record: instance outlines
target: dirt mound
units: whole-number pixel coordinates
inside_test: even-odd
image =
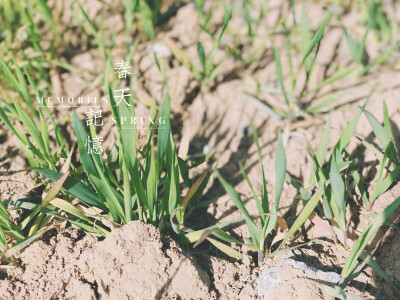
[[[34,188],[37,182],[35,173],[27,171],[27,162],[23,151],[20,146],[20,143],[16,136],[12,136],[6,129],[5,125],[0,124],[0,199],[5,200],[17,200],[24,197],[28,198],[30,193]]]
[[[136,221],[112,232],[105,240],[98,242],[92,235],[80,236],[80,231],[67,231],[53,236],[47,241],[41,240],[28,247],[21,255],[23,267],[8,270],[6,278],[0,282],[0,296],[6,299],[153,299],[157,298],[170,299],[215,299],[214,293],[209,293],[209,279],[201,269],[196,266],[194,259],[183,253],[176,243],[169,238],[161,236],[159,232],[155,227]]]
[[[144,299],[169,298],[200,299],[211,298],[209,292],[209,279],[201,269],[197,267],[193,259],[182,252],[176,243],[167,237],[162,237],[155,227],[136,221],[116,230],[108,237],[97,245],[89,255],[94,255],[88,258],[88,270],[98,284],[98,291],[103,299]]]
[[[44,238],[34,243],[25,249],[21,254],[22,267],[18,268],[9,269],[6,278],[0,281],[0,296],[6,299],[95,299],[96,296],[95,285],[85,280],[81,268],[82,261],[81,254],[85,251],[90,250],[97,241],[95,237],[89,235],[81,236],[79,231],[74,230],[62,233],[48,232],[54,236]]]

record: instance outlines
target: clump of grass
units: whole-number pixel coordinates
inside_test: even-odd
[[[325,31],[332,16],[331,12],[328,12],[323,22],[313,35],[309,28],[305,5],[303,5],[301,20],[299,24],[295,24],[293,29],[289,30],[285,24],[286,19],[283,19],[279,24],[283,29],[283,33],[286,37],[286,53],[289,64],[289,76],[291,80],[289,89],[284,82],[284,77],[281,60],[281,50],[277,48],[274,49],[274,58],[275,62],[277,79],[280,89],[279,91],[274,91],[274,94],[281,94],[286,105],[286,109],[284,110],[262,102],[263,108],[272,116],[281,119],[285,119],[293,121],[307,114],[313,114],[320,110],[337,101],[340,98],[331,96],[327,99],[322,99],[318,105],[315,102],[311,107],[306,107],[303,102],[308,93],[314,93],[326,85],[335,81],[343,78],[349,74],[349,72],[340,73],[332,78],[323,82],[311,91],[308,88],[310,78],[315,66],[317,56],[319,52],[321,42]],[[300,69],[296,71],[293,62],[292,53],[293,49],[297,49],[302,58],[302,65]],[[295,90],[300,72],[305,72],[306,77],[304,86],[299,95],[296,95]],[[291,32],[299,34],[301,41],[300,49],[294,45],[290,38]],[[257,98],[251,97],[258,101]]]
[[[124,120],[135,117],[133,102],[131,98],[128,104],[122,103],[117,106],[110,87],[111,108],[118,132],[118,138],[107,161],[99,154],[89,153],[87,139],[98,137],[92,124],[89,135],[75,112],[72,117],[77,140],[81,165],[76,167],[71,164],[73,149],[65,150],[65,140],[59,140],[58,149],[55,154],[51,150],[48,127],[40,109],[40,128],[36,125],[18,103],[8,104],[5,109],[0,109],[0,116],[4,122],[26,147],[29,159],[34,170],[49,180],[48,188],[54,182],[53,187],[48,190],[40,205],[35,205],[24,200],[6,202],[8,207],[18,207],[32,211],[17,227],[18,231],[13,234],[15,245],[7,250],[7,257],[45,232],[52,220],[65,220],[70,224],[89,232],[106,235],[114,228],[134,220],[138,220],[155,225],[167,234],[173,228],[185,242],[194,242],[200,239],[201,235],[199,231],[195,232],[183,226],[187,210],[198,200],[210,179],[211,173],[206,171],[193,185],[189,178],[189,170],[207,161],[214,153],[208,154],[190,165],[186,159],[185,148],[178,157],[177,147],[172,137],[170,121],[170,100],[167,92],[161,109],[158,113],[154,104],[152,108],[151,117],[159,122],[150,125],[146,138],[148,142],[142,147],[137,146],[136,125],[124,125]],[[217,247],[229,255],[239,258],[236,251],[218,241],[208,238]],[[16,129],[8,117],[14,118],[14,123],[20,121],[27,128],[28,134]],[[5,211],[3,231],[7,232],[12,229]],[[215,228],[214,233],[226,240],[233,241],[228,235]],[[69,153],[64,167],[59,170],[59,161]],[[182,183],[190,189],[182,198]],[[8,239],[3,234],[3,241]],[[3,243],[5,248],[10,245]],[[62,210],[66,215],[61,214]]]
[[[360,65],[365,64],[364,60],[365,50],[365,44],[367,36],[369,31],[369,27],[367,27],[367,28],[362,39],[361,43],[357,43],[350,35],[345,27],[343,27],[344,31],[345,31],[346,39],[348,46],[353,62]]]
[[[205,30],[209,30],[209,23],[211,16],[211,12],[209,11],[205,11],[204,6],[204,1],[202,0],[194,0],[195,7],[199,17],[199,23],[201,27]]]
[[[30,97],[28,86],[25,77],[27,78],[34,89],[38,98],[42,97],[41,93],[38,89],[34,80],[26,72],[24,75],[17,65],[15,66],[17,75],[16,78],[5,64],[3,60],[0,59],[3,69],[7,75],[8,80],[10,80],[28,108],[28,112],[23,108],[21,104],[16,101],[11,104],[3,100],[0,100],[3,105],[0,109],[0,118],[11,131],[20,141],[24,147],[31,166],[38,167],[46,167],[56,171],[56,166],[60,158],[67,158],[68,152],[65,144],[65,140],[45,101],[43,101],[43,105],[36,111],[35,105]],[[55,153],[51,153],[50,134],[54,134],[55,142],[59,150]],[[14,126],[10,119],[11,117],[14,122]],[[22,129],[25,126],[26,131]]]
[[[260,104],[269,115],[282,120],[296,121],[327,110],[327,108],[337,103],[344,94],[342,90],[319,99],[316,98],[317,94],[323,87],[350,76],[354,76],[360,78],[367,73],[373,66],[384,63],[389,57],[390,52],[384,51],[375,61],[371,62],[366,61],[365,50],[365,46],[367,35],[374,26],[373,24],[368,24],[360,43],[356,42],[343,25],[350,55],[354,64],[347,67],[336,67],[334,74],[326,78],[315,86],[311,88],[309,84],[311,76],[315,70],[316,62],[324,34],[333,15],[329,10],[326,16],[322,23],[313,34],[309,27],[309,19],[307,15],[305,4],[303,6],[300,22],[294,24],[292,28],[287,28],[285,20],[280,23],[281,31],[286,37],[286,45],[285,49],[274,48],[274,57],[276,68],[277,79],[279,86],[279,91],[274,89],[257,86],[258,91],[270,93],[282,97],[286,107],[282,108],[260,101],[255,96],[247,95],[250,99],[255,101]],[[286,84],[284,79],[286,75],[282,67],[282,59],[283,53],[286,53],[290,80],[290,85]],[[298,69],[293,63],[293,52],[301,56],[301,65]],[[298,80],[301,73],[305,73],[305,82],[300,86]],[[299,43],[295,42],[299,39]],[[301,88],[298,92],[297,88]]]
[[[245,245],[258,252],[258,261],[260,265],[263,262],[264,256],[269,254],[269,248],[266,244],[266,240],[268,236],[278,223],[281,224],[286,222],[278,215],[279,204],[285,180],[286,168],[286,159],[281,134],[278,134],[278,147],[276,152],[275,171],[276,178],[275,195],[275,200],[274,205],[270,209],[270,203],[268,198],[268,194],[262,161],[261,150],[258,141],[258,135],[253,125],[252,130],[259,157],[259,163],[261,171],[261,187],[262,185],[261,199],[257,196],[242,164],[239,165],[243,176],[248,184],[256,202],[257,208],[260,215],[261,225],[261,230],[256,224],[254,219],[249,213],[239,195],[229,183],[217,172],[218,178],[224,188],[231,198],[237,208],[241,211],[243,215],[253,243]],[[282,221],[278,222],[279,217]]]
[[[117,106],[110,90],[111,107],[118,131],[118,140],[112,151],[109,162],[104,161],[102,156],[94,153],[88,155],[88,136],[77,115],[73,112],[73,120],[79,148],[80,158],[85,173],[75,177],[69,177],[70,182],[87,182],[95,189],[96,195],[87,185],[81,185],[77,190],[75,185],[63,187],[64,191],[74,197],[78,197],[87,206],[95,211],[103,210],[97,215],[113,222],[124,224],[133,220],[140,220],[150,223],[163,229],[167,224],[173,212],[179,207],[185,209],[188,204],[189,200],[195,201],[201,194],[201,190],[196,190],[197,193],[183,203],[181,198],[180,175],[185,179],[185,183],[189,184],[188,175],[189,167],[184,160],[178,157],[176,146],[173,142],[169,118],[169,96],[166,95],[160,114],[156,118],[154,109],[152,117],[162,121],[151,126],[148,133],[146,146],[139,150],[136,140],[136,128],[122,123],[125,118],[134,117],[134,106],[132,100],[129,107],[124,102]],[[36,168],[35,170],[54,182],[63,175],[48,169]],[[183,224],[184,210],[177,212],[178,222]],[[91,126],[91,134],[92,138],[96,137],[95,128]],[[200,186],[204,189],[206,182]],[[94,203],[93,198],[97,198]]]
[[[382,2],[377,0],[365,0],[360,2],[361,6],[364,11],[367,20],[371,27],[375,32],[378,37],[385,42],[390,42],[392,37],[392,31],[391,27],[390,22],[387,17],[383,10],[382,6]]]
[[[148,40],[154,40],[156,36],[156,29],[159,24],[167,20],[175,13],[177,9],[181,4],[179,3],[170,5],[166,10],[162,12],[161,10],[163,2],[162,0],[154,0],[150,1],[140,0],[136,0],[132,1],[128,0],[123,0],[124,8],[123,12],[125,19],[125,24],[128,32],[132,32],[132,29],[139,27],[139,31],[144,33]]]
[[[200,74],[198,80],[202,82],[202,81],[207,80],[208,83],[214,80],[217,75],[221,65],[223,61],[222,61],[215,65],[214,62],[215,55],[220,45],[222,37],[228,25],[229,20],[231,19],[232,14],[232,10],[231,8],[226,12],[223,23],[222,28],[218,36],[215,40],[212,50],[207,59],[205,53],[204,48],[201,42],[198,43],[198,54],[202,69]]]
[[[0,30],[2,38],[0,42],[0,56],[5,64],[9,66],[14,66],[16,61],[20,63],[22,71],[28,73],[34,80],[40,84],[41,90],[46,92],[50,90],[48,70],[55,55],[55,48],[62,43],[62,39],[57,30],[57,22],[52,16],[51,11],[46,1],[38,0],[29,1],[25,0],[16,2],[16,1],[5,0],[0,3],[0,15],[5,17],[0,19]],[[19,92],[2,66],[5,81],[1,82],[8,88],[13,88]],[[8,96],[7,90],[3,90],[1,94],[4,98]],[[18,70],[11,69],[18,74]]]
[[[300,33],[301,42],[300,53],[302,57],[302,66],[306,75],[305,83],[300,95],[295,95],[295,89],[297,82],[297,78],[299,74],[295,72],[292,64],[291,49],[294,47],[288,38],[287,43],[287,54],[290,67],[290,72],[291,84],[289,93],[286,91],[284,83],[281,64],[280,51],[276,48],[274,51],[277,77],[281,90],[283,96],[288,109],[286,113],[282,112],[280,114],[282,118],[295,120],[299,117],[299,112],[304,113],[312,114],[338,100],[338,97],[329,97],[330,100],[322,99],[323,105],[316,106],[307,108],[303,104],[303,99],[308,91],[308,84],[315,66],[321,43],[325,31],[332,16],[331,12],[328,12],[323,22],[316,31],[313,36],[309,28],[305,5],[303,4],[301,23],[296,26],[297,31]],[[327,84],[343,78],[349,74],[346,72],[328,81],[323,82],[311,91],[313,92],[317,91]],[[288,31],[284,25],[286,34],[288,35]]]
[[[360,265],[364,262],[369,264],[380,275],[385,279],[389,280],[386,274],[364,249],[371,241],[382,224],[388,225],[387,218],[400,204],[398,199],[388,206],[381,214],[377,216],[355,242],[349,240],[347,234],[349,230],[348,207],[350,199],[359,202],[367,211],[376,198],[385,193],[400,175],[400,167],[398,163],[398,153],[393,144],[393,137],[386,105],[385,102],[383,106],[384,116],[384,126],[380,124],[373,115],[362,107],[345,129],[333,149],[326,163],[325,158],[328,151],[330,120],[326,124],[316,153],[310,148],[313,164],[313,168],[308,185],[304,188],[297,184],[288,176],[287,180],[295,186],[301,194],[304,206],[298,218],[304,221],[309,218],[314,224],[325,230],[334,238],[335,242],[340,241],[346,250],[352,247],[349,257],[342,271],[342,276],[347,277],[351,274],[358,258],[362,258]],[[381,164],[372,193],[368,195],[366,185],[357,169],[357,166],[348,152],[347,148],[351,139],[354,135],[357,123],[362,113],[366,115],[371,127],[382,147],[374,146],[361,139],[360,140],[368,149],[373,151],[380,160]],[[296,221],[288,232],[293,232],[299,228],[302,223]],[[280,247],[288,240],[285,238]],[[329,226],[325,223],[324,219],[328,220]]]
[[[197,48],[197,52],[201,67],[200,71],[190,60],[187,56],[178,46],[174,44],[170,44],[171,49],[178,61],[188,68],[198,82],[202,90],[206,91],[214,81],[218,74],[224,59],[219,62],[215,63],[215,56],[221,44],[221,40],[231,18],[232,14],[232,9],[230,6],[226,11],[223,22],[222,27],[219,33],[216,37],[210,34],[210,35],[214,40],[213,48],[209,54],[206,54],[202,43],[198,41]]]

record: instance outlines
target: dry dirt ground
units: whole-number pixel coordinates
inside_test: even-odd
[[[206,243],[195,249],[182,249],[169,237],[161,236],[156,228],[135,221],[113,232],[104,241],[76,230],[53,231],[21,252],[22,267],[1,269],[0,296],[9,299],[257,299],[254,281],[266,268],[273,266],[283,259],[292,257],[318,269],[340,273],[349,253],[339,246],[311,244],[266,260],[265,266],[256,266],[252,254],[243,249],[243,259],[239,262],[232,261]],[[240,174],[238,164],[242,161],[257,191],[261,190],[256,148],[248,131],[251,118],[259,133],[267,184],[270,191],[274,190],[274,157],[277,129],[284,125],[247,101],[243,94],[250,91],[257,82],[263,86],[277,88],[277,82],[272,52],[273,47],[284,45],[282,39],[276,36],[271,44],[267,44],[264,52],[247,68],[231,58],[224,62],[216,85],[202,94],[188,69],[180,65],[173,55],[166,53],[167,78],[172,100],[172,122],[176,140],[179,141],[183,132],[190,132],[190,154],[201,154],[206,149],[216,150],[214,162],[218,159],[220,172],[237,190],[246,201],[246,206],[251,213],[257,213],[251,192]],[[382,101],[386,100],[396,140],[400,141],[400,82],[398,61],[391,61],[387,65],[374,67],[361,84],[352,77],[323,88],[315,98],[340,90],[346,91],[337,106],[331,110],[332,124],[330,147],[334,145],[343,129],[363,104],[372,87],[377,86],[366,108],[382,121]],[[35,173],[27,171],[28,166],[17,140],[9,133],[4,124],[0,124],[0,198],[4,200],[31,199],[40,198],[41,191]],[[160,28],[156,41],[164,50],[178,44],[195,64],[199,64],[197,56],[197,41],[202,40],[207,51],[212,45],[209,37],[199,29],[196,11],[192,5],[183,5],[176,15]],[[287,138],[285,149],[287,158],[287,171],[296,179],[309,178],[312,163],[307,150],[307,140],[315,150],[319,142],[323,127],[329,115],[328,111],[305,122],[299,122]],[[150,42],[140,43],[133,57],[134,80],[129,83],[138,100],[159,99],[162,87],[162,78],[155,65]],[[198,228],[242,217],[216,180],[212,180],[201,200],[210,202],[209,207],[196,210],[188,217],[187,225]],[[344,66],[350,62],[343,31],[334,23],[327,28],[317,63],[314,85],[327,74],[333,61]],[[79,37],[75,36],[70,24],[74,22],[68,8],[64,6],[62,17],[65,33],[71,36],[71,43],[77,50],[74,56],[68,55],[67,62],[90,73],[96,78],[101,77],[103,61],[99,50],[79,48]],[[54,69],[50,72],[53,95],[102,95],[101,80],[90,81],[76,74]],[[122,60],[126,55],[125,42],[129,37],[117,33],[124,30],[123,17],[107,11],[107,7],[95,1],[81,1],[91,17],[101,13],[105,15],[105,32],[117,32],[116,46],[111,54],[114,62]],[[395,293],[368,266],[346,290],[370,299],[396,299]],[[292,281],[273,293],[275,299],[330,299],[328,295],[310,280],[294,272]],[[399,284],[400,280],[399,252],[400,238],[398,232],[389,231],[385,242],[377,252],[377,260],[389,275]],[[290,226],[301,209],[300,201],[293,187],[285,185],[280,212]],[[365,168],[365,176],[376,173],[377,158],[352,140],[352,153]],[[264,21],[266,34],[279,16],[287,13],[288,5],[272,0],[271,10]],[[307,223],[292,244],[306,242],[316,238],[324,238],[328,235]],[[378,213],[400,195],[400,185],[395,186],[377,200],[371,210]],[[312,28],[316,29],[325,16],[321,4],[309,1],[307,5]],[[373,135],[366,119],[361,118],[357,128],[357,135],[371,140]],[[246,227],[241,224],[228,229],[230,233],[242,239],[249,237]],[[372,37],[367,43],[367,50],[370,60],[377,56],[379,45]],[[358,35],[355,16],[343,13],[343,20]],[[234,15],[229,25],[230,29],[245,27],[244,19]],[[224,12],[222,7],[213,12],[211,23],[219,26]],[[109,146],[115,139],[114,128],[104,127]],[[366,219],[349,225],[358,233],[366,227]],[[69,111],[58,111],[59,118],[71,115]],[[250,52],[244,40],[243,56]],[[225,55],[224,50],[218,50],[217,59]],[[68,124],[65,132],[73,132]],[[144,109],[139,100],[138,109]],[[259,98],[269,97],[260,93]],[[13,216],[18,217],[18,212],[13,212]],[[191,175],[198,176],[199,170]]]

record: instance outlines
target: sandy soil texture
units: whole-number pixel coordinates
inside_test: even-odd
[[[52,230],[20,253],[20,266],[0,268],[0,297],[8,299],[258,299],[256,280],[262,273],[290,257],[322,271],[340,273],[349,253],[340,245],[309,242],[316,239],[323,241],[330,239],[330,234],[307,221],[288,246],[304,243],[304,246],[267,259],[263,266],[256,266],[254,253],[238,246],[234,246],[243,253],[241,261],[232,260],[206,242],[196,248],[188,247],[182,248],[171,237],[162,235],[155,227],[135,221],[113,231],[106,239],[90,235],[76,229]],[[274,199],[274,154],[277,146],[276,135],[277,129],[287,125],[271,117],[244,95],[251,93],[263,100],[283,104],[267,93],[263,93],[252,87],[259,85],[273,89],[278,88],[273,55],[273,47],[285,47],[283,38],[278,35],[250,65],[245,67],[232,57],[224,61],[214,84],[206,90],[202,90],[187,67],[179,62],[172,50],[179,46],[196,66],[200,67],[197,51],[197,41],[202,40],[207,53],[212,48],[213,40],[199,28],[198,15],[193,5],[184,3],[172,18],[163,24],[158,31],[156,41],[139,43],[132,59],[134,81],[128,82],[139,101],[136,109],[144,114],[150,112],[142,102],[154,98],[160,101],[163,79],[154,62],[153,50],[165,59],[167,84],[171,94],[171,116],[174,138],[180,142],[183,133],[189,133],[190,145],[189,154],[199,155],[209,150],[216,150],[215,156],[206,168],[210,168],[217,160],[220,174],[229,181],[245,200],[245,206],[251,214],[258,214],[252,192],[241,175],[238,164],[242,162],[257,192],[261,191],[257,151],[249,130],[251,119],[259,133],[259,138],[270,198]],[[294,122],[285,146],[288,174],[302,182],[309,180],[312,164],[307,144],[314,149],[318,146],[324,125],[330,117],[332,122],[329,144],[331,150],[341,133],[371,92],[372,87],[376,87],[366,107],[379,121],[383,120],[382,101],[386,100],[395,140],[400,142],[400,66],[398,58],[384,64],[373,67],[360,83],[354,78],[347,78],[328,85],[304,101],[313,101],[338,91],[344,91],[338,103],[317,115]],[[67,54],[60,50],[59,58],[91,75],[91,79],[53,66],[50,72],[51,86],[54,95],[103,95],[102,84],[103,59],[99,49],[87,49],[89,44],[84,38],[74,33],[75,20],[68,5],[62,1],[51,1],[53,11],[61,11],[62,29],[74,51]],[[0,200],[13,200],[27,198],[32,202],[39,203],[43,191],[38,176],[29,169],[23,150],[4,124],[0,123]],[[186,225],[197,229],[243,217],[216,179],[212,177],[201,200],[211,205],[189,212]],[[351,61],[344,34],[337,20],[333,20],[326,30],[311,83],[311,89],[332,72],[332,65],[348,65]],[[316,283],[297,270],[286,267],[279,270],[279,276],[289,275],[290,281],[275,286],[269,299],[335,299]],[[91,18],[104,13],[104,31],[117,33],[115,44],[111,57],[114,62],[120,61],[127,55],[126,40],[133,37],[121,34],[125,25],[122,17],[100,1],[81,1]],[[385,237],[374,257],[396,284],[400,284],[400,236],[397,230],[391,229],[378,232],[379,237]],[[345,290],[368,299],[399,299],[389,285],[367,266]],[[290,227],[303,206],[296,190],[285,183],[279,211]],[[377,171],[378,159],[353,138],[350,144],[351,154],[362,168],[364,178],[373,178]],[[288,11],[289,5],[283,1],[271,1],[271,11],[262,21],[265,26],[258,35],[267,34],[279,17]],[[350,231],[359,235],[371,221],[371,215],[360,213],[358,206],[354,205],[349,209]],[[400,185],[396,182],[389,191],[377,199],[368,213],[379,213],[400,196]],[[324,18],[323,5],[317,1],[306,1],[311,22],[310,27],[315,30]],[[75,139],[70,121],[71,110],[54,110],[56,119],[63,122],[63,128],[72,143]],[[349,26],[357,37],[363,38],[354,15],[340,7],[332,6],[341,14],[343,23]],[[362,115],[356,130],[356,135],[376,143],[367,119]],[[243,221],[228,228],[229,233],[241,240],[251,237]],[[105,138],[104,146],[111,148],[116,138],[116,128],[106,124],[101,130]],[[380,44],[371,37],[367,42],[366,52],[371,61],[380,53]],[[213,28],[219,28],[225,10],[221,6],[213,11],[211,22]],[[235,14],[230,22],[232,31],[247,27],[244,19]],[[242,40],[241,54],[246,58],[252,53],[248,41]],[[220,48],[216,54],[216,61],[224,57],[227,51]],[[198,178],[203,170],[195,169],[189,173],[194,178]],[[389,220],[395,224],[399,224],[398,211]],[[17,210],[10,212],[16,221],[22,211]],[[290,67],[283,57],[284,73]],[[106,107],[103,114],[110,119],[110,111]],[[301,64],[301,58],[296,57],[294,63]],[[227,45],[234,46],[236,41],[228,41]],[[370,192],[374,184],[372,180],[368,187]],[[296,4],[296,10],[301,11],[301,5]],[[144,139],[145,131],[138,138]],[[400,4],[395,3],[399,13]],[[255,43],[262,41],[258,36]]]

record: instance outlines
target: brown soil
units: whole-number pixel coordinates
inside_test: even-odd
[[[154,227],[138,221],[134,221],[114,231],[102,241],[98,241],[95,237],[76,230],[67,230],[61,233],[52,232],[41,240],[26,248],[21,255],[21,267],[7,269],[7,275],[0,282],[0,296],[6,299],[194,299],[228,299],[232,296],[242,295],[245,300],[255,296],[255,291],[250,285],[250,272],[242,265],[210,258],[209,263],[204,265],[200,259],[182,251],[174,241],[164,236]],[[214,278],[213,283],[205,270],[206,266],[211,268]]]
[[[161,235],[153,226],[134,222],[115,230],[103,241],[76,230],[48,233],[21,253],[21,267],[6,269],[0,284],[0,296],[6,299],[169,299],[255,299],[257,294],[254,280],[264,271],[290,256],[320,270],[340,273],[349,253],[340,246],[325,243],[321,245],[311,244],[266,260],[264,267],[256,267],[251,253],[244,252],[241,262],[233,262],[205,243],[198,249],[182,249],[171,239]],[[218,84],[205,93],[200,93],[198,86],[188,69],[180,65],[173,55],[166,54],[168,87],[171,93],[174,136],[179,142],[182,132],[190,132],[190,155],[202,154],[206,149],[215,150],[221,174],[232,184],[245,200],[247,209],[252,214],[257,212],[251,191],[240,175],[238,163],[243,163],[257,192],[261,190],[256,148],[251,137],[246,131],[252,118],[259,133],[267,184],[270,192],[274,191],[274,157],[277,129],[286,125],[267,114],[243,96],[244,92],[255,92],[251,87],[257,84],[277,89],[275,66],[272,56],[272,47],[283,46],[283,39],[278,35],[262,54],[246,69],[236,61],[229,59],[224,62],[217,80]],[[318,99],[338,90],[345,91],[337,106],[299,125],[286,139],[287,170],[293,177],[306,181],[312,167],[307,148],[307,140],[315,150],[330,110],[332,117],[330,148],[334,145],[343,129],[352,118],[375,84],[377,88],[366,107],[382,122],[382,99],[387,102],[395,138],[400,141],[400,92],[399,63],[394,61],[385,66],[373,67],[365,80],[369,84],[358,84],[354,78],[346,78],[322,89],[314,99]],[[96,79],[90,80],[54,67],[50,73],[53,95],[84,96],[102,96],[103,57],[98,49],[86,49],[87,45],[71,28],[75,21],[68,6],[58,8],[61,12],[66,36],[76,52],[60,55],[62,59],[87,72]],[[7,200],[36,197],[41,192],[34,190],[38,179],[33,172],[26,171],[28,164],[16,138],[10,135],[4,124],[0,124],[0,199]],[[184,5],[177,13],[158,33],[157,42],[167,49],[174,43],[183,49],[191,61],[198,65],[197,42],[202,40],[207,53],[212,46],[211,38],[199,29],[197,15],[193,5]],[[150,43],[140,43],[133,57],[134,81],[127,83],[135,92],[138,102],[137,109],[146,110],[143,103],[153,98],[161,101],[162,78],[154,63],[153,55],[148,47],[154,45]],[[194,211],[187,220],[187,225],[199,228],[242,217],[218,183],[213,178],[201,200],[213,202],[208,208]],[[343,32],[335,25],[327,28],[313,78],[314,86],[326,75],[331,75],[332,61],[346,67],[350,60]],[[279,285],[273,295],[274,299],[326,299],[326,295],[314,282],[289,269],[284,269],[293,279],[289,284]],[[369,299],[396,299],[395,293],[368,266],[346,290]],[[376,259],[392,279],[400,283],[398,259],[400,246],[399,233],[391,231],[391,235],[378,251]],[[105,16],[104,23],[106,32],[120,32],[124,26],[123,20],[97,1],[81,1],[91,18],[102,12]],[[285,185],[279,212],[291,226],[302,206],[294,188]],[[365,170],[363,176],[372,178],[377,171],[377,161],[374,155],[359,146],[354,138],[351,149]],[[267,34],[281,14],[287,13],[288,5],[283,1],[271,1],[271,10],[258,34]],[[292,244],[319,238],[329,239],[329,234],[307,222]],[[387,193],[378,198],[371,209],[377,214],[400,195],[398,183]],[[311,27],[315,30],[325,16],[320,3],[307,1]],[[116,45],[111,56],[115,62],[125,58],[127,36],[117,35]],[[371,142],[376,142],[366,119],[362,116],[356,133]],[[342,21],[361,37],[357,20],[353,14],[343,12]],[[249,237],[246,225],[228,227],[229,233],[241,239]],[[359,234],[372,218],[364,214],[359,220],[352,221],[353,231]],[[371,61],[379,52],[378,42],[372,38],[367,43],[367,51]],[[115,129],[104,126],[105,146],[115,143]],[[247,27],[242,18],[235,14],[230,22],[233,30]],[[213,11],[212,26],[218,28],[224,8],[218,7]],[[70,111],[55,111],[56,118],[66,124],[70,121]],[[280,102],[269,94],[258,93],[260,99],[270,101],[279,106]],[[243,56],[248,57],[251,51],[244,42]],[[226,54],[220,49],[215,57],[217,61]],[[73,132],[69,125],[64,129],[73,137]],[[201,171],[195,170],[191,175],[196,178]],[[301,5],[295,5],[300,16]],[[282,56],[284,69],[288,65]],[[255,44],[262,41],[257,37]],[[359,211],[351,211],[355,216]]]

